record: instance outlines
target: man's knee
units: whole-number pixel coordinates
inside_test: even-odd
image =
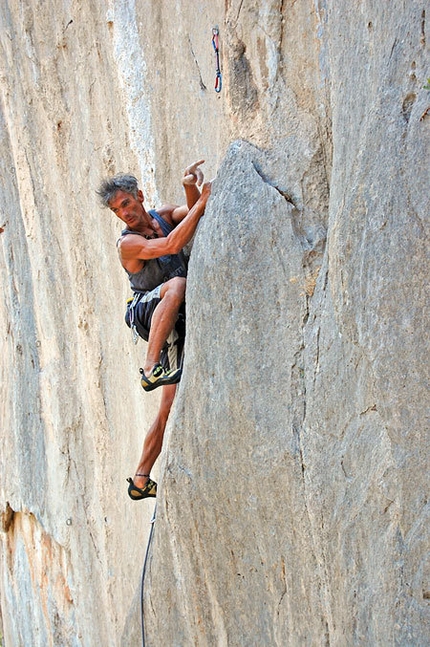
[[[186,282],[186,278],[182,277],[174,277],[166,282],[163,286],[161,293],[161,297],[164,298],[167,296],[178,301],[180,304],[185,298]]]

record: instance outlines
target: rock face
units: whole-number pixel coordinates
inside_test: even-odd
[[[208,177],[216,175],[211,199],[194,241],[188,285],[186,363],[160,462],[157,516],[144,582],[145,643],[151,646],[220,645],[424,645],[429,634],[428,511],[428,288],[427,243],[430,93],[423,88],[428,76],[428,19],[424,2],[363,3],[216,1],[73,3],[27,1],[0,5],[0,55],[1,337],[1,613],[4,645],[139,645],[140,578],[152,505],[128,501],[124,478],[132,472],[158,396],[143,394],[136,376],[145,345],[134,348],[122,320],[127,284],[114,250],[120,226],[98,206],[94,193],[102,176],[125,169],[141,177],[148,206],[181,199],[179,178],[186,164],[203,156]],[[211,40],[213,26],[219,25],[223,89],[214,93],[215,63]]]

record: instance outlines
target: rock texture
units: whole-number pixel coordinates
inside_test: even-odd
[[[98,206],[94,193],[101,176],[126,169],[141,177],[149,206],[181,198],[179,178],[185,164],[202,155],[209,177],[217,174],[211,199],[194,241],[187,296],[188,326],[185,369],[159,467],[160,492],[145,585],[144,608],[146,643],[152,647],[199,645],[425,645],[429,631],[428,514],[428,244],[427,239],[430,94],[426,89],[429,33],[425,2],[345,3],[234,0],[199,3],[119,0],[91,3],[31,0],[0,5],[0,95],[1,297],[0,301],[1,403],[1,615],[5,645],[136,645],[140,643],[139,584],[152,505],[128,502],[124,477],[132,472],[158,398],[143,394],[136,376],[144,345],[134,348],[121,318],[128,285],[116,258],[114,242],[120,227]],[[214,93],[215,63],[211,40],[214,25],[219,25],[224,90]]]

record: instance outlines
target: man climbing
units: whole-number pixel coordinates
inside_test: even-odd
[[[158,414],[145,439],[142,454],[134,479],[129,478],[128,495],[135,500],[156,496],[156,483],[150,479],[150,471],[161,450],[164,432],[178,382],[182,373],[180,349],[177,353],[172,367],[172,346],[181,341],[175,328],[185,301],[187,263],[182,249],[191,239],[204,212],[211,190],[211,182],[203,184],[203,173],[199,167],[205,160],[200,160],[186,168],[182,182],[185,190],[186,206],[165,205],[155,210],[145,211],[144,196],[134,175],[117,175],[102,182],[98,194],[103,205],[109,207],[126,226],[117,242],[117,246],[121,263],[127,273],[134,296],[127,308],[126,322],[141,336],[148,341],[147,355],[141,374],[141,384],[145,391],[151,391],[159,386],[163,387]]]

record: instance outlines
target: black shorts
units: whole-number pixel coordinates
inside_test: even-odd
[[[131,328],[134,334],[135,344],[137,341],[137,335],[146,341],[148,341],[154,310],[161,301],[160,293],[161,289],[161,285],[152,291],[140,294],[136,292],[133,299],[128,301],[125,317],[126,324]],[[160,362],[166,370],[175,369],[181,366],[183,361],[183,353],[185,337],[185,303],[182,306],[174,329],[169,336],[162,350],[160,358]]]

